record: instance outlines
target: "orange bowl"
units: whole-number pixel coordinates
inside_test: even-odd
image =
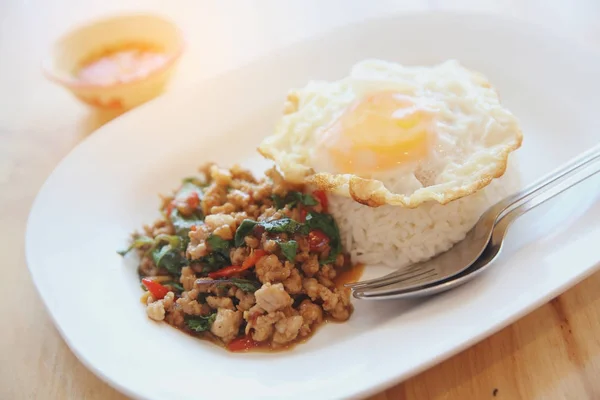
[[[82,101],[95,107],[126,110],[148,101],[162,92],[184,50],[184,40],[181,32],[174,23],[162,17],[148,14],[137,14],[111,17],[92,22],[72,31],[57,41],[41,65],[46,77],[66,88]],[[145,48],[160,49],[160,63],[154,64],[152,68],[140,68],[137,74],[129,73],[127,79],[105,80],[82,79],[79,75],[87,60],[91,62],[108,54],[115,53],[121,49],[136,48],[141,51]]]

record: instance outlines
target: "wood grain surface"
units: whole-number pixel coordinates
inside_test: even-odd
[[[270,50],[342,23],[399,10],[451,8],[493,12],[515,16],[552,27],[582,44],[600,47],[600,1],[462,1],[454,2],[414,0],[370,2],[348,1],[258,1],[254,2],[162,1],[81,1],[7,0],[0,3],[0,236],[1,274],[0,285],[2,328],[0,332],[0,399],[64,399],[113,400],[126,398],[101,381],[79,362],[60,337],[31,282],[24,256],[24,238],[28,213],[37,191],[58,162],[79,142],[116,115],[93,111],[80,104],[62,89],[47,82],[40,74],[39,61],[57,36],[82,20],[121,10],[141,9],[164,12],[172,16],[188,33],[189,49],[170,90],[180,90],[207,76],[239,64]],[[596,273],[570,290],[508,327],[448,360],[372,398],[373,400],[416,399],[600,399],[600,273]],[[289,14],[298,17],[296,25],[289,22]]]

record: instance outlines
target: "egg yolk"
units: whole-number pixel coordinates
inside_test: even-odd
[[[323,137],[324,144],[335,167],[340,173],[348,173],[361,174],[389,170],[393,169],[404,163],[416,161],[426,157],[429,148],[427,126],[430,118],[426,111],[420,109],[408,98],[398,93],[386,91],[373,94],[359,100],[347,108],[338,120],[325,130]]]

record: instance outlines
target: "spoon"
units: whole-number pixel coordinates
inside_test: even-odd
[[[454,282],[450,288],[459,285],[454,279],[461,273],[461,285],[465,280],[462,273],[467,271],[471,265],[477,263],[477,270],[484,268],[496,258],[502,246],[502,240],[496,236],[496,243],[492,235],[505,234],[508,227],[519,216],[545,202],[600,171],[598,167],[586,174],[577,174],[600,157],[600,146],[597,146],[568,163],[563,167],[517,193],[504,199],[487,210],[463,240],[447,251],[431,259],[379,278],[345,285],[352,288],[354,297],[366,299],[413,297],[417,296],[420,290],[427,290],[418,295],[446,290],[450,281]],[[491,245],[493,251],[491,257],[488,250]]]

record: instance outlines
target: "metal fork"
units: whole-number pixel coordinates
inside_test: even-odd
[[[525,212],[539,205],[580,182],[569,178],[590,165],[600,157],[600,146],[596,146],[587,152],[569,162],[564,166],[517,193],[504,199],[488,209],[462,241],[458,243],[449,250],[429,260],[411,265],[406,268],[378,278],[345,285],[353,289],[354,297],[363,298],[372,298],[402,291],[410,292],[411,289],[423,287],[444,281],[466,270],[480,257],[490,242],[494,228],[506,215],[522,206],[521,211]],[[586,179],[599,171],[595,170],[590,175],[586,175],[582,180]]]
[[[388,299],[423,297],[446,291],[461,285],[473,279],[489,268],[499,256],[503,246],[505,236],[511,224],[521,215],[555,197],[559,194],[600,172],[600,163],[559,183],[554,187],[505,213],[494,226],[490,240],[480,257],[470,266],[459,273],[443,279],[432,282],[406,288],[400,283],[398,288],[393,284],[373,289],[357,290],[353,292],[354,297],[361,299],[377,300]],[[600,188],[596,188],[599,194]]]

